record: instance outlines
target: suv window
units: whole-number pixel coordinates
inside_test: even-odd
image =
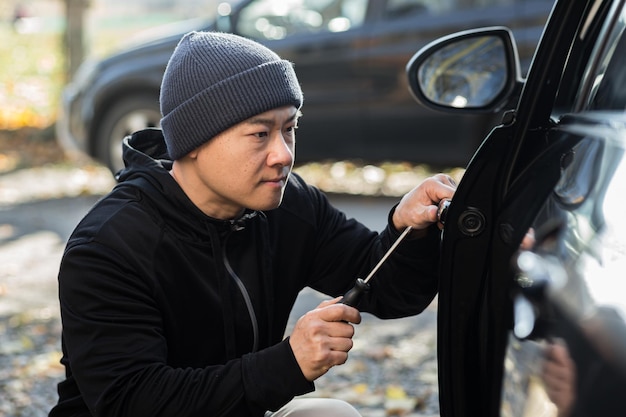
[[[286,0],[279,2],[272,0],[258,0],[251,3],[240,11],[236,32],[251,38],[265,40],[278,40],[296,34],[303,34],[319,32],[341,32],[361,26],[364,23],[368,0]]]
[[[449,8],[448,2],[442,2],[434,0],[389,0],[386,4],[385,13],[385,17],[390,19],[424,13],[436,13]]]

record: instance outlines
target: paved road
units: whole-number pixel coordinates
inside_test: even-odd
[[[75,225],[98,197],[66,198],[55,200],[48,200],[17,205],[0,209],[0,263],[3,267],[0,273],[0,289],[2,293],[0,308],[0,316],[6,316],[37,308],[57,307],[56,292],[56,277],[60,258],[65,242]]]

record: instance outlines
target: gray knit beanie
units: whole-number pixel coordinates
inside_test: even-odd
[[[160,94],[161,124],[169,155],[172,160],[179,159],[225,130],[255,115],[286,105],[292,105],[299,109],[302,105],[303,97],[292,64],[257,42],[232,34],[213,32],[190,32],[181,39],[169,61],[162,81]]]

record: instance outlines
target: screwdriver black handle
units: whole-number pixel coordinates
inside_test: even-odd
[[[345,304],[349,306],[356,307],[359,303],[364,293],[369,291],[370,285],[362,279],[358,278],[353,288],[348,291],[339,302]]]

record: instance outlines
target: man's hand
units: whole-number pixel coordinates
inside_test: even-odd
[[[451,199],[456,189],[456,183],[450,176],[443,174],[439,174],[428,178],[412,190],[403,196],[393,215],[393,222],[396,229],[400,231],[411,225],[414,230],[421,230],[425,229],[432,224],[438,222],[437,212],[439,202],[444,199]],[[439,228],[444,227],[440,223]]]
[[[575,401],[576,383],[576,370],[574,362],[569,355],[567,347],[562,343],[551,343],[546,347],[545,354],[545,361],[542,370],[542,377],[549,398],[557,407],[559,417],[565,417],[569,416]]]
[[[358,324],[362,320],[358,309],[337,302],[341,299],[337,298],[333,300],[324,301],[315,309],[307,313],[298,320],[290,337],[289,342],[296,359],[306,379],[312,381],[323,375],[333,366],[345,363],[348,357],[348,352],[353,346],[354,327],[351,323]]]

